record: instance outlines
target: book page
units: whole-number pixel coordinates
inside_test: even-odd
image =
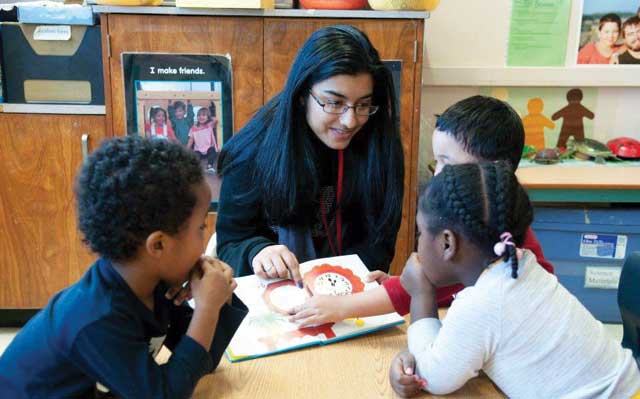
[[[288,321],[290,309],[303,303],[312,295],[347,295],[378,287],[377,283],[365,283],[365,278],[369,271],[357,255],[344,256],[318,259],[300,264],[300,269],[305,285],[304,289],[298,288],[292,280],[263,280],[254,275],[236,278],[238,286],[234,293],[249,307],[249,312],[227,348],[227,355],[231,361],[244,360],[317,344],[327,341],[339,340],[401,323],[405,320],[395,313],[386,315],[357,319],[348,319],[338,323],[329,323],[312,327],[298,328],[297,324]]]

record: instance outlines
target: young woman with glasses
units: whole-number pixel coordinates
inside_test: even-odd
[[[240,132],[227,143],[220,154],[218,168],[223,177],[216,225],[218,257],[234,267],[237,276],[255,274],[264,278],[291,277],[301,285],[298,263],[314,258],[357,253],[370,269],[387,271],[393,256],[402,207],[404,166],[392,76],[365,34],[353,27],[340,25],[319,29],[306,41],[294,61],[283,90],[266,103]]]

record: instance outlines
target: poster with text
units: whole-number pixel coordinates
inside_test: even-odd
[[[506,61],[508,66],[564,66],[571,8],[571,0],[512,0],[511,18]]]
[[[212,203],[218,202],[221,181],[216,172],[218,156],[223,145],[233,135],[232,92],[232,70],[230,56],[144,53],[122,53],[122,61],[125,91],[126,121],[127,134],[144,136],[151,139],[168,140],[181,144],[192,150],[200,160],[212,191]]]

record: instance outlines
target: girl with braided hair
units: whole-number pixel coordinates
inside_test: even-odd
[[[601,324],[558,282],[557,278],[540,267],[533,252],[520,248],[533,217],[531,203],[507,162],[447,165],[430,183],[420,200],[417,218],[419,231],[418,252],[409,259],[401,277],[402,284],[411,296],[411,325],[408,330],[409,351],[415,358],[414,369],[420,380],[392,368],[390,375],[393,388],[403,396],[410,396],[424,389],[435,394],[446,394],[457,390],[483,370],[509,398],[628,398],[640,392],[640,372],[630,350],[624,349],[608,335]],[[467,288],[459,292],[443,320],[438,320],[436,287],[459,282]]]

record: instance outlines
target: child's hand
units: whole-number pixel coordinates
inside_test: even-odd
[[[431,282],[429,281],[417,256],[417,253],[413,252],[410,256],[405,265],[400,278],[402,285],[410,296],[427,295],[435,294],[435,288]]]
[[[403,397],[410,397],[415,395],[421,391],[426,385],[426,381],[418,377],[415,373],[415,358],[408,350],[404,350],[396,355],[392,361],[389,373],[389,377],[392,388],[398,394]]]
[[[197,308],[210,306],[217,310],[224,304],[231,295],[237,284],[233,278],[233,272],[230,266],[223,262],[217,259],[208,257],[203,257],[199,267],[194,268],[191,274],[189,283]]]
[[[379,283],[380,284],[391,277],[390,275],[384,272],[379,270],[375,270],[367,274],[366,279],[365,277],[366,282],[371,282],[375,281]]]
[[[187,281],[187,284],[175,286],[170,287],[165,294],[166,299],[173,299],[174,305],[178,306],[182,305],[186,301],[192,299],[192,294],[190,285]]]
[[[262,249],[252,260],[252,267],[256,275],[262,278],[284,278],[282,279],[292,278],[302,289],[302,278],[299,271],[299,264],[297,259],[293,253],[284,245],[271,245]]]
[[[318,295],[308,299],[304,304],[295,307],[289,312],[293,315],[288,320],[297,323],[299,328],[309,326],[341,321],[345,318],[342,312],[342,301],[344,297],[338,296]]]

